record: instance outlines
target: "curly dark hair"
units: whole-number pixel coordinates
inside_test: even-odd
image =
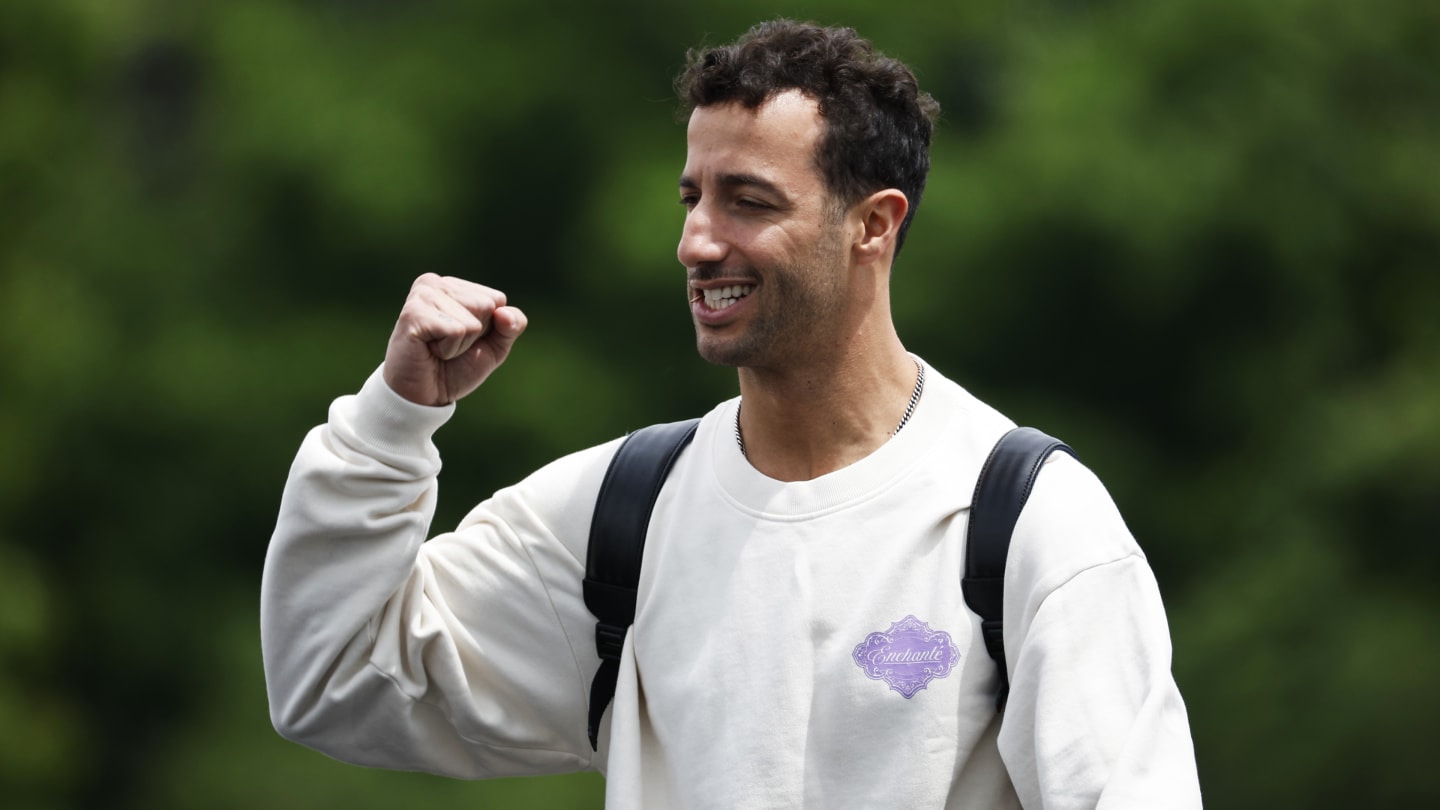
[[[880,189],[899,188],[911,204],[895,240],[897,255],[920,202],[929,169],[929,148],[940,105],[920,88],[913,72],[903,63],[880,53],[850,27],[828,27],[782,19],[756,24],[732,44],[688,50],[685,67],[674,81],[684,118],[697,107],[736,102],[753,110],[781,91],[795,89],[816,100],[826,125],[814,161],[832,196],[847,206]]]

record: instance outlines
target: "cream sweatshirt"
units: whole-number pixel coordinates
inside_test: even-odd
[[[762,476],[741,456],[733,437],[736,399],[709,412],[669,478],[652,517],[634,624],[625,642],[616,693],[594,754],[586,737],[587,699],[595,668],[594,622],[580,595],[591,510],[617,440],[561,458],[477,505],[454,531],[429,538],[441,460],[431,437],[455,409],[414,406],[388,390],[377,371],[357,394],[334,402],[328,422],[307,435],[290,473],[264,571],[260,625],[272,720],[281,734],[351,763],[472,778],[600,770],[610,808],[1198,808],[1200,797],[1185,709],[1170,672],[1170,641],[1160,595],[1150,568],[1099,481],[1079,463],[1058,453],[1047,463],[1016,529],[1006,574],[1005,637],[1012,689],[1004,716],[995,712],[996,669],[960,589],[969,498],[984,457],[1011,422],[930,368],[924,397],[905,430],[857,464],[811,481],[785,484]]]

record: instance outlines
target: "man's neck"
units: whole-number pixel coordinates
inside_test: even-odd
[[[768,476],[783,481],[811,480],[859,461],[888,441],[904,417],[917,383],[918,365],[896,338],[872,355],[850,355],[829,365],[818,363],[782,370],[742,368],[739,373],[742,401],[739,420],[742,445],[751,464]]]

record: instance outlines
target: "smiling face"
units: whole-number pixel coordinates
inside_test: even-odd
[[[776,95],[752,111],[735,102],[698,108],[691,115],[687,135],[687,160],[680,182],[681,201],[688,212],[676,255],[687,270],[699,353],[712,364],[777,369],[812,356],[844,339],[849,305],[849,248],[846,236],[846,214],[830,195],[815,166],[814,149],[825,127],[815,101],[794,90]]]

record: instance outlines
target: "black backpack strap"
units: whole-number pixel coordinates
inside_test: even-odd
[[[1028,498],[1041,465],[1052,452],[1059,450],[1078,458],[1070,447],[1034,428],[1018,427],[1008,432],[998,441],[981,470],[972,499],[967,531],[965,571],[961,587],[967,604],[981,619],[982,632],[987,649],[999,668],[1000,686],[997,696],[997,711],[1003,711],[1009,687],[1003,640],[1003,591],[1005,567],[1013,529]]]
[[[583,594],[586,607],[597,617],[596,648],[602,663],[592,682],[587,733],[593,750],[598,750],[599,725],[605,709],[613,699],[618,673],[618,663],[627,629],[633,624],[644,545],[654,504],[676,458],[693,437],[699,420],[693,420],[648,426],[629,435],[613,457],[599,490],[589,537]]]

